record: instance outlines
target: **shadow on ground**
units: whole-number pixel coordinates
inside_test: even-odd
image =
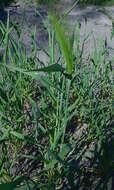
[[[5,22],[7,21],[7,15],[8,15],[7,11],[4,10],[5,7],[9,5],[11,4],[9,3],[11,3],[15,0],[0,0],[0,21]]]
[[[5,9],[0,9],[0,22],[1,20],[4,24],[7,20],[7,18],[8,14],[7,11],[3,10]]]
[[[3,7],[8,5],[15,0],[0,0],[0,8],[4,8]]]

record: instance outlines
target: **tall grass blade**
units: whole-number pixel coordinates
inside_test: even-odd
[[[70,34],[67,35],[69,36],[65,35],[66,33],[63,28],[59,21],[53,16],[51,18],[52,25],[54,30],[55,30],[58,40],[58,41],[60,44],[65,60],[67,64],[68,74],[71,75],[72,73],[73,57],[73,47],[71,47],[71,42],[72,42]]]

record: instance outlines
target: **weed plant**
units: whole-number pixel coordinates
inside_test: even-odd
[[[99,40],[99,47],[95,48],[93,57],[89,56],[86,62],[83,61],[83,52],[87,37],[84,37],[82,46],[80,46],[80,27],[77,21],[72,32],[66,32],[60,21],[56,20],[56,17],[49,16],[49,23],[44,21],[44,25],[47,30],[49,38],[49,47],[48,51],[35,41],[36,27],[31,34],[32,42],[29,56],[26,51],[26,47],[21,40],[21,30],[11,25],[8,18],[7,27],[0,23],[0,30],[2,34],[0,45],[1,56],[0,63],[0,150],[0,189],[10,190],[14,189],[21,190],[25,190],[30,189],[34,190],[38,189],[42,190],[47,189],[59,189],[63,190],[84,188],[91,189],[107,189],[107,185],[112,175],[114,169],[113,160],[113,153],[112,144],[113,134],[112,119],[113,115],[112,110],[112,65],[113,59],[109,61],[109,49],[108,45],[103,46],[102,40]],[[17,174],[10,172],[15,167],[17,163],[20,170],[25,163],[19,164],[21,159],[28,160],[28,170]],[[45,53],[49,60],[47,68],[38,56],[38,51]],[[16,30],[18,39],[17,41],[12,35],[12,30]],[[91,152],[92,156],[90,157],[83,152]],[[36,154],[31,151],[36,147]],[[29,170],[32,165],[33,170]],[[45,73],[42,76],[41,72]]]

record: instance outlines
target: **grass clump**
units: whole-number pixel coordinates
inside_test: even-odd
[[[103,48],[102,40],[99,41],[99,49],[95,48],[94,55],[84,62],[83,57],[84,44],[87,38],[85,38],[82,47],[80,47],[80,28],[78,22],[76,22],[74,29],[71,33],[67,33],[58,21],[50,16],[49,19],[50,24],[44,23],[46,30],[47,28],[49,39],[49,50],[44,49],[40,44],[36,45],[35,36],[36,32],[35,28],[32,34],[32,45],[29,55],[27,54],[26,47],[20,39],[20,34],[17,27],[10,26],[8,19],[6,28],[1,22],[0,29],[2,33],[2,38],[0,42],[0,46],[3,53],[1,57],[0,64],[1,69],[0,74],[1,81],[0,82],[0,147],[1,154],[0,157],[0,188],[8,190],[13,189],[41,189],[39,190],[50,189],[54,190],[57,189],[80,189],[80,187],[85,187],[88,189],[107,189],[108,182],[112,175],[114,167],[113,164],[113,155],[112,142],[113,136],[112,119],[113,115],[112,110],[112,65],[113,59],[109,60],[109,49],[107,45]],[[42,62],[38,56],[38,50],[46,54],[48,62],[47,68],[44,62]],[[18,41],[12,36],[12,30],[16,30]],[[10,171],[16,167],[16,162],[18,166],[18,173]],[[27,169],[22,166],[26,163]],[[43,76],[40,72],[46,73]],[[91,156],[87,155],[91,152]]]

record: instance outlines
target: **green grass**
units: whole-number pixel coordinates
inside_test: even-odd
[[[36,44],[35,38],[36,30],[32,31],[32,41],[30,54],[28,56],[26,50],[27,47],[23,44],[20,38],[20,30],[12,25],[8,19],[6,28],[1,22],[0,27],[1,34],[0,47],[4,53],[0,60],[0,140],[0,188],[7,190],[13,189],[22,190],[32,189],[33,190],[37,188],[41,190],[56,189],[66,190],[71,189],[80,189],[81,183],[89,189],[94,186],[94,180],[99,184],[95,189],[107,189],[107,184],[112,174],[114,168],[113,161],[113,150],[110,145],[113,135],[112,119],[113,115],[112,108],[112,88],[113,84],[112,79],[112,67],[113,59],[109,60],[109,48],[106,44],[105,48],[99,39],[99,47],[95,47],[94,54],[84,63],[83,56],[84,44],[88,38],[84,36],[82,48],[80,45],[80,27],[76,21],[73,31],[66,32],[61,21],[49,15],[51,26],[44,21],[44,25],[47,30],[49,38],[49,48],[47,50],[38,43]],[[10,171],[13,166],[21,160],[34,161],[36,168],[29,172],[29,165],[27,171],[21,173],[14,176]],[[48,62],[47,68],[44,62],[41,61],[38,56],[38,50],[46,54]],[[12,29],[17,32],[18,42],[12,35]],[[92,154],[91,158],[83,153],[85,149]],[[35,145],[38,153],[34,155],[33,150]],[[77,132],[77,128],[84,131],[79,135]],[[85,164],[86,162],[90,163],[87,167]],[[94,145],[92,150],[89,146]],[[45,73],[42,76],[40,72]],[[84,180],[80,177],[84,176]],[[77,178],[77,183],[74,182]],[[29,176],[31,172],[33,175]],[[20,167],[24,164],[22,163]]]
[[[79,0],[79,3],[88,5],[89,4],[100,5],[104,5],[107,6],[105,5],[109,6],[114,5],[114,0]],[[60,1],[58,0],[25,0],[26,2],[29,1],[27,2],[34,1],[35,1],[42,4],[48,4],[49,5],[50,4],[51,5],[56,3]]]
[[[80,0],[80,3],[88,5],[87,4],[101,5],[110,6],[110,5],[114,5],[114,0]]]
[[[114,5],[114,0],[99,0],[101,1],[97,0],[79,0],[79,3],[87,5],[88,4],[101,5],[105,6],[109,6]],[[36,2],[40,4],[44,4],[49,6],[50,7],[54,5],[56,5],[57,2],[59,2],[59,0],[23,0],[27,3],[34,2]],[[6,6],[12,3],[15,3],[19,0],[0,0],[0,5],[2,6]]]

